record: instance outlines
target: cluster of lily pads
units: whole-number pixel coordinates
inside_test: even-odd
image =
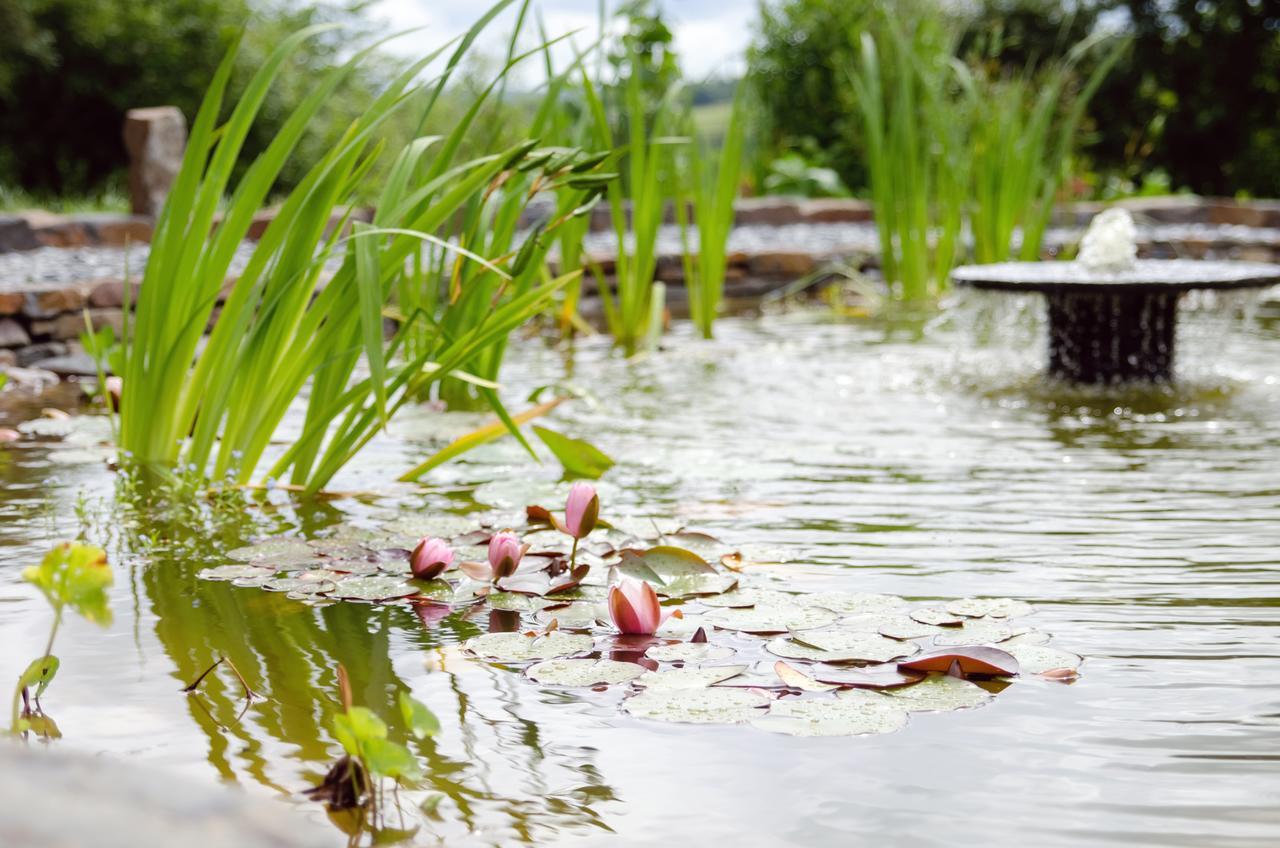
[[[228,553],[237,563],[206,569],[200,576],[278,591],[312,604],[351,601],[410,603],[427,625],[457,612],[469,618],[486,611],[489,632],[470,639],[461,648],[472,657],[515,669],[540,686],[621,691],[621,709],[634,717],[684,723],[748,723],[768,731],[811,737],[891,732],[905,726],[910,713],[980,707],[1017,677],[1075,680],[1082,657],[1049,645],[1049,636],[1019,622],[1034,611],[1026,602],[1002,598],[973,598],[919,605],[892,595],[848,592],[800,593],[765,585],[741,556],[706,534],[598,520],[599,498],[588,484],[575,485],[562,518],[540,506],[529,506],[521,527],[501,528],[451,516],[437,519],[398,518],[373,529],[341,528],[325,539],[272,539]]]

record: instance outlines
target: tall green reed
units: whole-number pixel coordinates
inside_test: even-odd
[[[714,323],[722,301],[727,267],[727,246],[734,222],[734,204],[741,178],[745,133],[745,87],[739,87],[734,98],[729,121],[722,144],[718,151],[712,151],[705,141],[697,138],[691,125],[688,130],[694,141],[685,147],[675,207],[683,244],[682,263],[691,319],[704,338],[712,338]],[[691,247],[688,236],[690,209],[698,238],[697,250]]]

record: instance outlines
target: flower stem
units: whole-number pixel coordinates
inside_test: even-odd
[[[576,564],[576,554],[579,542],[579,539],[575,536],[573,540],[571,551],[570,571],[572,572]]]

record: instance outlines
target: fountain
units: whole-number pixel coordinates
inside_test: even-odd
[[[1049,334],[1049,374],[1071,382],[1103,384],[1140,380],[1164,381],[1173,377],[1178,302],[1183,293],[1196,289],[1224,290],[1265,288],[1280,282],[1280,265],[1254,262],[1185,260],[1140,260],[1136,258],[1135,229],[1128,211],[1110,208],[1094,218],[1082,241],[1078,260],[1067,262],[1014,262],[958,267],[950,275],[954,284],[982,290],[1043,293],[1047,299]]]

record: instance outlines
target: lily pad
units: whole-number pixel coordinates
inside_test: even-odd
[[[418,594],[419,588],[398,578],[386,576],[376,576],[374,577],[352,577],[339,581],[335,590],[329,593],[329,597],[346,600],[381,601],[396,599]]]
[[[639,551],[629,550],[623,551],[621,559],[617,566],[618,571],[625,575],[654,582],[655,575],[659,584],[664,585],[680,578],[702,575],[718,576],[716,569],[697,554],[678,547],[662,545]]]
[[[933,672],[946,672],[957,666],[961,673],[991,676],[1016,676],[1021,668],[1017,660],[1011,653],[987,645],[935,650],[898,664],[898,669],[902,671]]]
[[[875,633],[840,631],[826,631],[806,634],[800,637],[775,639],[766,644],[766,649],[778,656],[793,659],[805,659],[831,663],[848,662],[885,662],[917,653],[921,649],[914,643],[891,639]]]
[[[701,603],[711,606],[720,607],[745,608],[759,605],[788,606],[803,606],[798,596],[792,593],[770,589],[740,587],[731,591],[712,597],[701,599]]]
[[[697,596],[717,595],[734,589],[739,580],[735,575],[707,573],[677,577],[656,588],[657,594],[673,599]]]
[[[266,541],[233,549],[227,552],[228,557],[242,562],[268,564],[280,567],[290,564],[314,564],[318,558],[317,552],[302,539],[286,538]]]
[[[559,627],[573,629],[588,629],[595,626],[598,621],[608,621],[608,608],[598,603],[588,602],[577,602],[556,607],[544,609],[537,614],[537,620],[544,625],[549,624],[551,620],[556,620]]]
[[[912,619],[905,615],[896,613],[877,613],[852,616],[841,619],[839,626],[841,630],[860,632],[878,633],[899,640],[919,638],[938,634],[943,631],[935,626],[921,623]]]
[[[709,611],[702,618],[707,622],[722,629],[764,634],[780,633],[825,627],[835,622],[839,618],[835,612],[819,607],[784,606],[780,605],[758,605],[750,608],[720,608]]]
[[[623,707],[631,716],[669,722],[705,724],[742,723],[753,719],[770,700],[767,695],[753,690],[728,688],[660,688],[647,690],[623,701]]]
[[[681,642],[676,644],[654,646],[648,649],[645,654],[648,658],[661,662],[680,662],[693,663],[722,660],[733,656],[735,652],[733,648],[726,646],[715,645],[708,642]]]
[[[837,686],[820,682],[803,671],[788,664],[780,659],[774,666],[775,672],[780,680],[789,687],[805,691],[816,692],[832,691]]]
[[[272,568],[249,565],[224,565],[205,569],[197,573],[197,578],[214,581],[232,581],[237,579],[261,577],[272,578],[277,571]]]
[[[311,595],[328,593],[336,589],[336,583],[330,580],[301,577],[273,578],[262,584],[264,589],[277,592],[284,592],[302,595]]]
[[[883,696],[893,698],[910,711],[947,711],[977,707],[989,702],[994,697],[983,688],[969,681],[944,674],[933,673],[915,685],[889,690]]]
[[[935,637],[934,644],[938,646],[974,646],[1004,641],[1015,635],[1015,630],[1007,624],[998,620],[978,619],[970,619],[960,628],[948,628]]]
[[[996,618],[1013,618],[1025,616],[1034,612],[1034,608],[1029,604],[1023,601],[1006,598],[966,598],[950,602],[946,606],[947,612],[971,618],[987,617]]]
[[[963,624],[963,617],[943,609],[932,608],[912,610],[909,614],[910,618],[923,624],[938,626],[955,626]]]
[[[1061,669],[1076,670],[1084,660],[1079,655],[1048,646],[1019,644],[1007,647],[1009,654],[1016,658],[1023,673],[1040,674],[1048,671]]]
[[[599,660],[583,659],[555,659],[538,663],[530,667],[526,673],[531,680],[546,685],[574,687],[587,687],[622,684],[641,676],[646,670],[638,664],[604,659]]]
[[[694,667],[670,669],[663,671],[648,671],[636,679],[637,685],[655,689],[676,689],[705,688],[737,676],[748,669],[745,665],[729,666]]]
[[[903,598],[897,596],[871,593],[851,593],[830,591],[804,596],[804,602],[808,605],[820,607],[844,614],[860,614],[883,613],[899,611],[908,604]]]
[[[842,688],[853,688],[879,690],[889,689],[916,684],[926,675],[922,672],[900,670],[891,663],[861,668],[841,667],[832,667],[821,665],[814,666],[811,670],[813,676],[819,681],[836,685]]]
[[[752,725],[762,730],[790,735],[815,737],[848,736],[890,733],[901,729],[907,724],[907,711],[878,694],[864,698],[839,700],[835,699],[789,699],[776,701],[771,704],[768,713],[752,720]],[[869,693],[855,693],[863,696]]]
[[[523,633],[490,633],[474,637],[463,644],[464,649],[476,656],[503,662],[521,662],[533,660],[544,660],[576,656],[591,652],[595,646],[592,636],[555,631],[545,635],[527,635]]]
[[[380,529],[383,534],[397,536],[415,540],[430,536],[449,540],[476,529],[476,519],[448,514],[426,515],[415,514],[402,516],[383,523]]]
[[[486,597],[489,603],[494,609],[522,612],[534,612],[539,606],[532,597],[526,595],[503,591],[490,594]]]

